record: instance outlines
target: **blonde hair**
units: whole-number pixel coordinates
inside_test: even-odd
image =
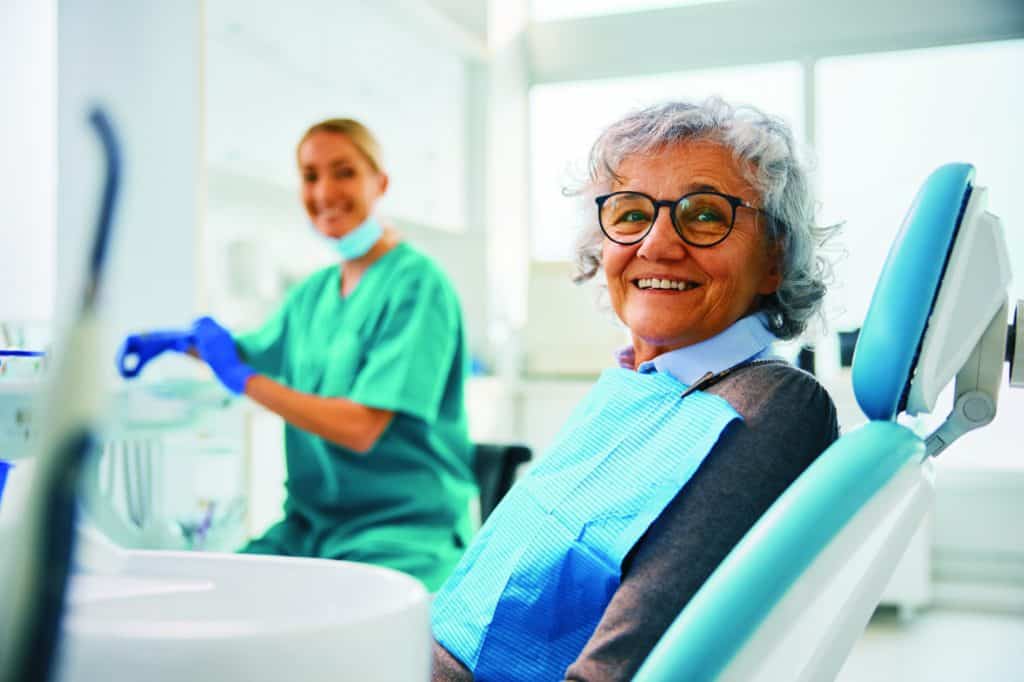
[[[347,118],[331,118],[319,122],[311,126],[303,135],[296,148],[297,157],[302,145],[309,137],[318,132],[327,132],[345,135],[364,156],[377,174],[383,172],[383,166],[381,150],[379,143],[371,131],[361,123],[353,119]]]

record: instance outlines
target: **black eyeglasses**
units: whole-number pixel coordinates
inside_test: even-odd
[[[727,238],[734,226],[736,209],[742,207],[764,212],[740,198],[714,191],[702,191],[687,194],[674,201],[657,200],[643,193],[631,191],[621,191],[596,197],[600,226],[603,232],[611,241],[623,245],[631,245],[642,241],[649,233],[657,219],[661,207],[668,207],[671,212],[672,223],[677,233],[684,242],[694,247],[703,248],[715,246]]]

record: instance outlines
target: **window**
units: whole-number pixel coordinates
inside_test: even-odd
[[[836,268],[839,282],[833,302],[841,329],[860,326],[889,247],[916,192],[929,173],[942,164],[959,160],[976,166],[976,184],[989,187],[989,210],[1003,219],[1015,277],[1013,296],[1024,297],[1024,210],[1018,192],[1024,185],[1024,133],[1019,122],[1024,119],[1024,90],[1020,86],[1020,69],[1024,62],[1024,40],[821,60],[817,67],[817,144],[820,161],[821,197],[826,218],[847,220],[841,239],[849,255]]]
[[[753,104],[772,114],[782,116],[791,124],[798,139],[804,137],[802,68],[795,62],[780,63],[620,79],[561,83],[535,86],[530,90],[531,257],[541,261],[570,260],[573,237],[582,219],[578,198],[562,196],[562,188],[578,184],[585,176],[587,156],[591,145],[604,127],[633,109],[674,98],[699,99],[716,94],[732,102]]]

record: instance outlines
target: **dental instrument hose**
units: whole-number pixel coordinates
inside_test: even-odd
[[[47,681],[54,673],[61,621],[74,546],[76,501],[83,463],[94,450],[93,427],[99,410],[100,374],[95,359],[100,337],[95,312],[112,228],[114,209],[119,189],[121,160],[118,142],[108,117],[100,108],[91,111],[88,119],[102,146],[105,162],[105,181],[81,304],[46,392],[46,431],[41,433],[32,488],[15,547],[12,580],[6,586],[9,598],[0,619],[0,682]]]

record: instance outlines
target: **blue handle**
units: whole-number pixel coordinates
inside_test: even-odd
[[[187,352],[195,343],[195,337],[191,332],[179,331],[157,331],[142,334],[128,335],[117,354],[117,367],[122,377],[127,378],[135,378],[151,359],[168,350],[173,350],[179,352]]]
[[[45,352],[39,351],[34,351],[11,349],[0,349],[0,357],[41,357],[45,356]]]
[[[1,499],[5,485],[8,472],[11,467],[12,466],[10,462],[4,460],[0,460],[0,497]]]

